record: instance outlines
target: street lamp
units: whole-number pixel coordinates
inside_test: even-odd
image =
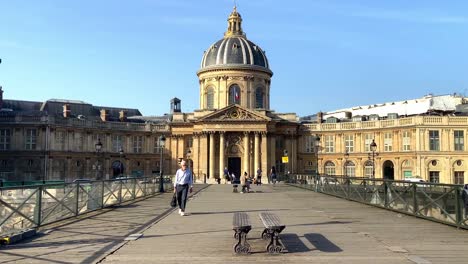
[[[368,159],[371,160],[372,160],[372,178],[375,178],[375,157],[379,155],[379,154],[380,153],[376,152],[377,148],[377,144],[376,144],[374,139],[373,138],[371,145],[370,143],[370,147],[371,153],[368,153]]]
[[[99,155],[102,149],[102,145],[103,145],[100,140],[100,138],[98,138],[98,142],[95,144],[96,158],[96,162],[93,166],[93,168],[95,171],[95,180],[99,180],[99,172],[101,169],[101,165],[99,163]]]
[[[119,176],[120,178],[123,172],[123,168],[122,157],[124,153],[124,151],[122,147],[123,146],[120,146],[119,153],[120,158],[119,171]]]
[[[347,148],[346,151],[344,155],[345,160],[344,165],[344,176],[347,177],[347,164],[348,166],[347,162],[349,158],[349,153]]]
[[[319,135],[316,135],[314,143],[314,151],[316,158],[316,171],[315,169],[316,175],[315,173],[316,183],[319,179],[319,163],[318,155],[320,148],[320,143],[321,137],[320,139]]]
[[[166,139],[164,135],[162,135],[159,137],[160,155],[160,175],[159,188],[159,192],[162,193],[166,191],[164,191],[163,174],[163,152],[165,144]]]

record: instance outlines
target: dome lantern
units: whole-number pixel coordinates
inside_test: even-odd
[[[224,35],[225,39],[226,37],[235,36],[244,36],[245,38],[245,34],[242,30],[242,20],[241,15],[237,12],[237,8],[235,5],[234,8],[232,12],[228,18],[228,28]]]

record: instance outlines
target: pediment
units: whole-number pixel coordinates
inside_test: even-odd
[[[249,109],[244,108],[239,105],[232,105],[227,107],[226,107],[215,112],[207,115],[198,120],[198,122],[267,122],[271,121],[271,118],[257,113]]]

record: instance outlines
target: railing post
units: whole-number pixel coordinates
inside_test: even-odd
[[[137,199],[136,198],[136,190],[137,180],[138,179],[134,178],[133,183],[133,200]]]
[[[147,188],[146,186],[147,184],[148,178],[146,177],[143,182],[143,196],[146,197],[147,195],[147,190],[146,192]]]
[[[412,183],[413,187],[412,185],[413,193],[413,214],[416,215],[417,215],[418,210],[417,193],[417,187],[416,183]]]
[[[122,202],[122,189],[123,181],[121,180],[119,180],[119,186],[120,184],[119,189],[119,198],[118,196],[119,200],[119,206]]]
[[[367,181],[365,178],[363,182],[364,190],[364,202],[367,203]]]
[[[78,216],[79,212],[79,182],[77,182],[76,185],[76,210],[75,215]]]
[[[389,204],[388,197],[387,181],[385,180],[383,181],[384,189],[384,207],[387,208],[388,208],[388,202]]]
[[[39,227],[41,225],[42,211],[42,186],[39,186],[37,192],[36,197],[36,201],[34,218],[34,222],[35,222],[37,227]]]
[[[104,202],[105,204],[105,194],[104,196],[105,188],[105,180],[102,180],[101,196],[101,208],[104,208],[105,207]]]
[[[456,218],[456,222],[457,228],[459,228],[461,224],[462,220],[463,222],[462,212],[460,204],[461,200],[459,187],[457,186],[455,186],[455,206]],[[463,188],[461,191],[463,192]]]
[[[350,187],[351,189],[350,185],[350,181],[349,177],[347,177],[346,182],[346,188],[347,186],[346,191],[346,199],[350,200]]]

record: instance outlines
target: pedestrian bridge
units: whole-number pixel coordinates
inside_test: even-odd
[[[233,193],[230,185],[198,185],[188,204],[189,216],[181,217],[169,205],[172,194],[158,192],[158,184],[154,179],[98,182],[57,186],[37,186],[29,188],[5,188],[1,190],[1,217],[2,237],[30,228],[38,229],[37,235],[0,247],[0,263],[179,263],[183,262],[196,263],[307,263],[466,263],[468,238],[467,219],[460,198],[460,186],[408,183],[352,178],[317,178],[306,175],[296,175],[289,178],[287,183],[273,185],[253,186],[253,192],[244,194]],[[265,211],[275,212],[286,226],[281,238],[288,252],[280,255],[270,255],[265,252],[265,243],[259,238],[263,229],[258,214]],[[231,250],[234,243],[231,223],[233,213],[243,211],[250,215],[253,229],[249,234],[249,242],[252,246],[252,255],[234,255]]]

